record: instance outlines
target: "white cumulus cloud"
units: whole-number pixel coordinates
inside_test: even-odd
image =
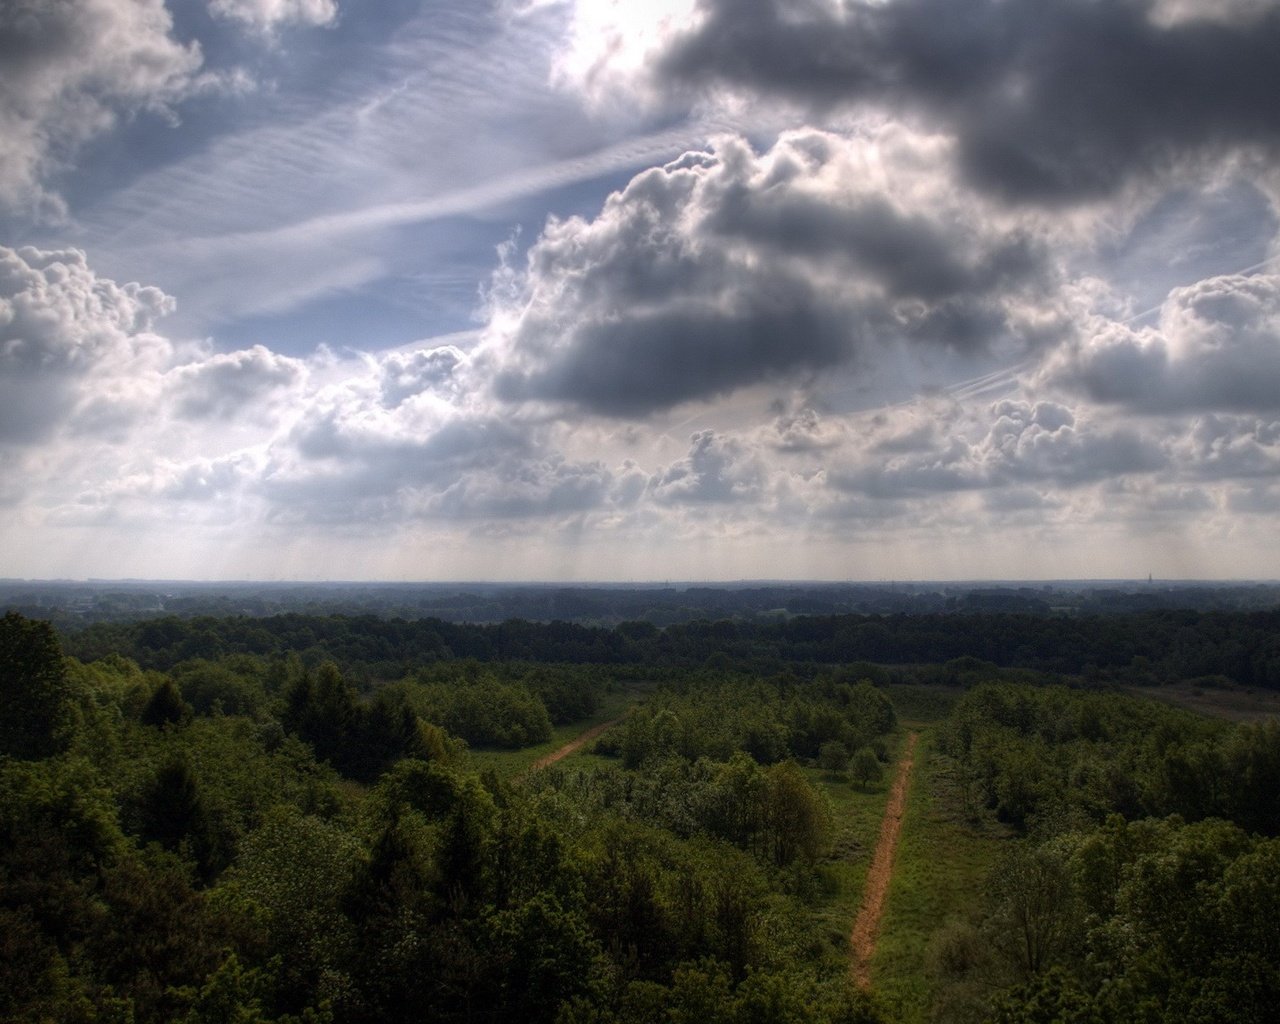
[[[335,0],[211,0],[210,9],[217,15],[244,23],[264,32],[283,24],[326,25],[332,23],[338,15],[338,6]]]
[[[198,43],[184,43],[174,38],[172,18],[163,0],[10,0],[0,6],[0,131],[0,205],[57,212],[61,201],[43,187],[46,176],[70,160],[80,145],[112,127],[123,116],[146,110],[163,113],[201,84],[202,53]]]

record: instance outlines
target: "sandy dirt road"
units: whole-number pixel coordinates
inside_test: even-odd
[[[622,719],[614,719],[593,727],[587,730],[555,751],[537,760],[529,767],[528,772],[534,772],[547,767],[559,761],[578,750],[601,735],[608,729],[617,724]]]
[[[909,734],[893,781],[871,865],[868,872],[862,903],[851,933],[851,972],[860,989],[870,988],[870,965],[891,879],[913,765],[917,733]]]

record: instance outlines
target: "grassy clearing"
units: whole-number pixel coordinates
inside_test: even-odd
[[[630,707],[641,702],[646,692],[637,686],[621,687],[606,694],[595,714],[586,719],[554,728],[550,740],[535,746],[514,750],[475,749],[469,752],[470,763],[479,772],[490,768],[499,778],[512,778],[526,771],[539,759],[557,750],[592,727],[623,716]],[[584,756],[585,750],[570,756]]]
[[[1128,693],[1185,708],[1206,716],[1238,722],[1259,721],[1280,716],[1280,694],[1270,691],[1253,689],[1226,682],[1213,686],[1193,681],[1182,681],[1177,683],[1151,687],[1125,687]]]
[[[964,691],[960,688],[918,685],[890,685],[884,689],[893,704],[900,723],[908,728],[919,729],[946,718],[955,702],[963,695]]]
[[[925,961],[931,936],[950,919],[961,917],[975,902],[1009,834],[996,826],[974,825],[962,819],[943,760],[937,755],[931,730],[921,734],[892,884],[872,966],[875,990],[896,1021],[906,1024],[921,1024],[928,1020],[932,992]]]
[[[848,959],[850,933],[858,911],[892,783],[894,768],[900,755],[905,734],[890,738],[890,762],[884,766],[884,779],[863,789],[846,773],[836,775],[814,767],[805,769],[810,782],[827,794],[833,809],[833,839],[831,855],[822,868],[829,881],[830,896],[815,913],[815,926],[836,955],[843,960]]]

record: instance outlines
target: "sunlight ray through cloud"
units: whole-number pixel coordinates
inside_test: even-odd
[[[922,543],[950,573],[974,577],[1216,563],[1240,572],[1280,573],[1267,528],[1280,505],[1279,129],[1270,107],[1280,15],[1271,3],[1184,0],[907,0],[804,3],[672,0],[656,6],[582,2],[390,4],[224,0],[207,8],[63,0],[35,21],[0,12],[0,42],[25,54],[0,89],[0,111],[13,143],[0,163],[0,491],[10,572],[49,574],[83,558],[83,572],[166,575],[235,537],[237,571],[322,575],[320,551],[340,549],[344,575],[493,577],[495,552],[525,575],[777,576],[923,573]]]

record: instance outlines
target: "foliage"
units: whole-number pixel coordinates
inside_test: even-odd
[[[533,661],[545,664],[698,668],[716,656],[723,664],[765,673],[764,664],[845,666],[859,661],[910,667],[911,680],[964,687],[1012,668],[1112,678],[1136,683],[1221,676],[1247,686],[1280,689],[1280,611],[1208,611],[1163,609],[1115,614],[1062,615],[959,611],[949,614],[811,615],[743,621],[697,619],[656,629],[625,622],[613,629],[555,622],[541,624],[513,619],[496,624],[458,623],[429,618],[286,614],[260,617],[169,617],[133,623],[99,623],[66,638],[69,652],[86,660],[117,652],[148,668],[169,669],[186,660],[248,654],[271,658],[297,652],[312,666],[331,659],[348,671],[364,665],[376,679],[402,678],[420,666],[459,658],[495,662]]]
[[[993,810],[998,818],[1025,830],[1039,822],[1051,829],[1070,821],[1099,822],[1115,811],[1129,818],[1176,813],[1191,821],[1213,816],[1234,820],[1252,830],[1269,835],[1280,834],[1280,722],[1233,726],[1211,722],[1157,703],[1112,693],[999,685],[977,686],[956,703],[943,733],[943,749],[952,756],[974,802]]]
[[[924,737],[934,779],[945,777],[957,812],[938,833],[956,847],[991,829],[1017,833],[976,903],[940,931],[929,960],[941,1019],[1020,1021],[1266,1021],[1280,998],[1280,726],[1220,724],[1108,691],[1018,684],[1003,660],[1053,662],[1056,642],[1078,628],[991,619],[992,634],[957,638],[955,622],[841,617],[604,630],[513,622],[481,629],[306,615],[270,620],[159,620],[92,636],[123,641],[97,662],[64,661],[48,628],[11,615],[3,622],[5,756],[0,757],[0,1020],[271,1024],[507,1020],[568,1024],[828,1022],[874,1024],[882,1011],[848,982],[844,926],[832,931],[830,857],[866,856],[857,840],[833,841],[831,789],[842,807],[876,801],[823,774],[845,770],[864,788],[874,781],[898,718],[885,684],[927,680],[954,697],[946,723]],[[552,723],[589,715],[617,679],[652,683],[650,698],[601,739],[600,751],[507,784],[473,772],[463,742],[513,747],[548,736]],[[954,850],[913,847],[918,805],[903,836],[901,894]],[[872,650],[891,654],[934,649],[952,659],[897,670],[837,660]],[[1210,619],[1169,617],[1188,658],[1203,650]],[[1223,619],[1213,658],[1227,657],[1247,630]],[[934,925],[962,902],[911,904]],[[1130,643],[1120,626],[1088,649]],[[1265,669],[1268,647],[1245,661]]]
[[[879,759],[874,751],[869,747],[862,747],[855,753],[851,767],[851,772],[856,782],[865,789],[870,784],[880,782],[884,773]]]
[[[852,685],[823,678],[807,684],[783,675],[768,683],[710,673],[686,677],[677,685],[665,687],[632,712],[601,747],[603,752],[619,755],[625,767],[635,768],[649,760],[674,753],[690,761],[702,757],[725,761],[736,751],[744,751],[763,764],[775,763],[790,757],[817,758],[824,743],[838,743],[846,749],[861,746],[890,731],[896,723],[891,701],[880,691],[865,683]]]
[[[66,748],[73,724],[72,696],[57,635],[48,623],[29,619],[10,611],[0,619],[0,754],[29,759],[48,757]]]
[[[1280,903],[1275,871],[1280,855],[1273,775],[1280,739],[1275,723],[1232,727],[1119,695],[997,686],[975,688],[955,705],[944,739],[959,774],[992,812],[1027,832],[1027,837],[992,874],[986,905],[975,930],[954,932],[938,952],[951,993],[950,1013],[968,1000],[970,1012],[1000,1021],[1259,1021],[1267,1019],[1280,995],[1274,922]]]
[[[143,724],[156,727],[180,724],[190,719],[193,712],[191,706],[184,701],[175,683],[169,678],[165,678],[161,682],[143,708],[141,718]]]

